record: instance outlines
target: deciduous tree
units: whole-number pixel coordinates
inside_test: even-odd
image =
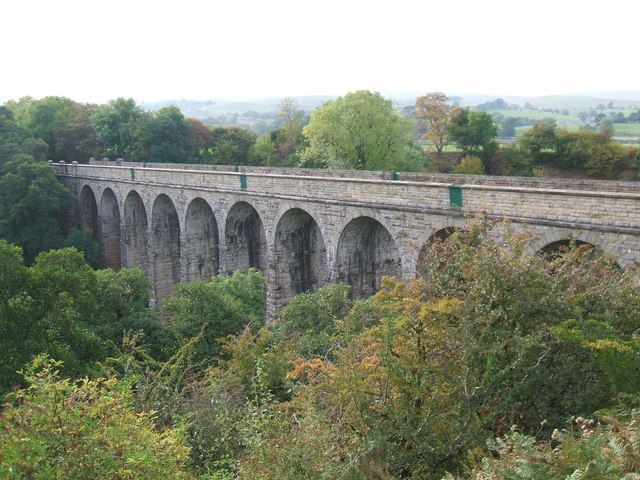
[[[406,149],[410,143],[410,125],[394,111],[391,101],[383,98],[380,94],[367,91],[356,91],[326,103],[312,113],[309,123],[304,127],[303,132],[309,143],[302,155],[304,161],[317,159],[326,161],[330,165],[337,168],[367,169],[374,170],[411,169],[406,163]]]
[[[437,154],[440,155],[446,142],[447,132],[451,117],[451,108],[448,102],[448,98],[443,92],[433,92],[424,96],[418,97],[415,104],[415,110],[414,114],[416,118],[424,120],[427,125],[427,130],[424,137],[435,145]]]
[[[451,120],[447,132],[448,139],[457,145],[463,151],[464,155],[473,155],[481,158],[486,170],[488,170],[491,157],[495,154],[498,148],[495,139],[497,132],[497,128],[490,113],[484,112],[480,112],[462,108],[457,108],[451,111]]]
[[[140,144],[144,142],[144,120],[146,115],[133,99],[119,98],[97,108],[92,117],[92,122],[98,139],[106,154],[112,157],[119,157],[132,160],[147,160],[138,156],[138,152],[145,151]]]

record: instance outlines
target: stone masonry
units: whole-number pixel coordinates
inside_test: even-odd
[[[528,178],[322,170],[217,167],[197,165],[138,164],[93,161],[89,164],[52,164],[60,180],[76,192],[79,200],[78,220],[82,226],[90,227],[103,246],[108,267],[140,267],[154,280],[154,295],[157,302],[173,291],[175,283],[255,267],[264,271],[267,281],[267,308],[270,317],[296,293],[312,290],[330,282],[343,281],[352,285],[354,297],[364,297],[378,290],[382,275],[396,275],[408,280],[416,275],[421,251],[434,239],[465,225],[465,217],[484,214],[490,218],[508,220],[512,231],[527,231],[533,234],[530,249],[536,252],[550,245],[571,239],[597,246],[615,257],[622,269],[640,266],[640,183],[634,182]],[[501,226],[491,235],[499,239]]]

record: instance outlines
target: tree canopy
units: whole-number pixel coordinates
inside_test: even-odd
[[[301,155],[304,161],[326,162],[330,167],[378,170],[411,170],[420,167],[410,164],[408,152],[411,146],[410,135],[410,124],[396,113],[390,100],[383,98],[380,94],[367,91],[356,91],[328,102],[314,111],[308,123],[302,130],[309,144]]]

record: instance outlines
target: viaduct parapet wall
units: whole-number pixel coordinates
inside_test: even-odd
[[[396,275],[408,280],[417,274],[421,254],[432,240],[455,228],[464,228],[465,217],[479,214],[511,221],[511,230],[532,232],[531,251],[537,251],[571,239],[595,245],[617,258],[621,267],[628,268],[640,265],[640,183],[634,182],[500,177],[247,167],[243,168],[190,165],[95,162],[88,164],[52,164],[59,178],[79,195],[79,225],[91,228],[103,245],[108,267],[141,267],[153,279],[155,298],[160,301],[180,282],[255,267],[264,271],[267,279],[267,301],[269,316],[298,292],[312,290],[330,282],[343,281],[350,284],[355,297],[369,296],[378,289],[382,275]],[[499,241],[502,228],[495,228],[493,240]]]

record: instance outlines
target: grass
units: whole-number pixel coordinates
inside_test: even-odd
[[[618,123],[614,123],[613,128],[614,134],[640,136],[640,123],[623,123],[625,124]]]

